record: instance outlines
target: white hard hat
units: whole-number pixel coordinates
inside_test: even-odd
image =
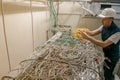
[[[105,8],[100,15],[97,16],[102,18],[106,17],[113,17],[114,18],[116,14],[116,11],[112,8]]]

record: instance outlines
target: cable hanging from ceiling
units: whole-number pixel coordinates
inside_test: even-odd
[[[62,43],[65,43],[65,44],[77,44],[78,41],[77,40],[74,36],[71,36],[71,34],[73,32],[72,29],[69,29],[68,31],[65,31],[66,32],[62,31],[62,29],[60,28],[60,25],[62,25],[62,24],[60,24],[60,22],[58,18],[58,15],[59,13],[56,13],[59,12],[58,10],[55,9],[54,4],[52,0],[50,0],[48,1],[49,11],[50,12],[50,30],[52,32],[52,30],[56,28],[58,32],[58,31],[61,32],[63,35],[64,36],[64,39],[60,41],[62,41]],[[58,9],[58,8],[57,8]],[[60,24],[60,25],[59,24]],[[63,26],[64,27],[64,26]]]
[[[1,2],[1,12],[3,24],[4,35],[5,39],[5,43],[7,54],[8,62],[9,66],[8,64],[9,67],[9,71],[11,71],[11,64],[10,57],[8,44],[6,31],[5,19],[4,15],[3,4],[3,0],[1,0],[0,4]]]
[[[33,19],[33,15],[32,4],[32,0],[30,0],[30,11],[31,17],[31,21],[32,33],[32,41],[33,51],[33,53],[35,48],[34,43],[34,32]]]

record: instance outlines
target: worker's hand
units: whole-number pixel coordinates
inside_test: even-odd
[[[89,41],[89,35],[85,32],[80,31],[80,33],[84,39],[88,39]]]

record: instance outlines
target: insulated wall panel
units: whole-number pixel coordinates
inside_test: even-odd
[[[9,72],[9,67],[8,60],[7,56],[8,57],[6,49],[5,38],[4,33],[3,24],[1,12],[0,10],[0,75],[4,75]]]
[[[47,32],[50,26],[49,21],[49,12],[47,11],[43,11],[39,12],[33,12],[33,25],[34,29],[33,27],[34,33],[34,40],[35,44],[34,42],[35,49],[36,48],[43,44],[47,39]]]
[[[16,69],[15,68],[19,63],[20,61],[24,60],[27,56],[31,54],[33,49],[31,48],[33,48],[32,45],[33,47],[32,42],[32,33],[31,22],[31,18],[30,13],[22,13],[20,14],[15,14],[5,15],[6,27],[6,32],[8,44],[8,48],[11,62],[11,65],[12,69]]]
[[[7,1],[3,0],[4,4],[3,2],[3,8],[5,21],[6,37],[7,37],[8,49],[10,57],[11,66],[12,70],[15,69],[16,69],[16,68],[22,60],[26,59],[26,57],[32,53],[33,49],[32,36],[32,32],[31,19],[30,8],[28,7],[24,7],[23,9],[22,5],[20,8],[20,6],[9,3],[10,4],[6,4],[6,2]]]

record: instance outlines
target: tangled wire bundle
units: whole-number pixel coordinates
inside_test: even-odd
[[[37,53],[42,53],[41,55],[32,61],[29,62],[25,62],[21,63],[23,69],[19,75],[14,79],[19,80],[102,80],[102,78],[100,68],[102,67],[103,59],[102,53],[95,48],[94,44],[93,44],[89,42],[83,41],[85,40],[80,40],[77,45],[71,46],[67,46],[58,42],[51,44],[45,46],[40,49]],[[97,57],[97,61],[96,59]]]

